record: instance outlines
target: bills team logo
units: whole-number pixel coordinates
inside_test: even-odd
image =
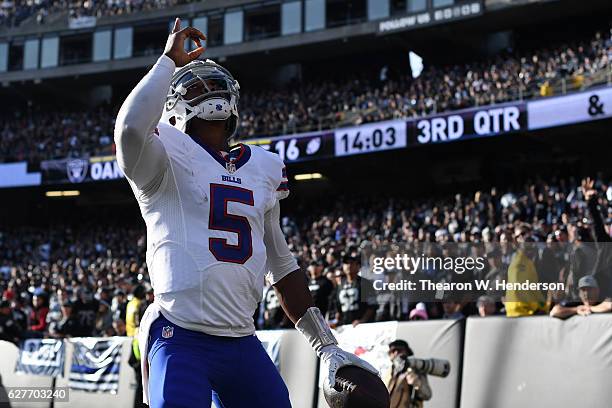
[[[88,159],[69,159],[66,164],[66,168],[68,179],[73,183],[79,183],[83,181],[86,177],[88,169],[89,163]]]
[[[162,328],[162,337],[165,338],[169,338],[173,337],[173,330],[174,330],[173,326],[166,326]]]

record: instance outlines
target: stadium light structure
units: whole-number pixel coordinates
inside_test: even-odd
[[[309,173],[305,174],[296,174],[293,178],[297,181],[301,181],[308,180],[319,179],[323,178],[322,174],[320,173]]]
[[[78,196],[80,195],[80,191],[76,190],[66,190],[64,191],[48,191],[44,194],[48,197],[71,197]]]

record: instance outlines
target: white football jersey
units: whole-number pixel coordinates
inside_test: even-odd
[[[159,186],[154,193],[145,196],[130,182],[138,200],[147,228],[147,263],[157,302],[166,318],[182,327],[220,336],[243,336],[254,333],[253,315],[261,296],[267,271],[264,238],[264,214],[289,193],[284,165],[280,157],[257,146],[240,145],[225,155],[197,142],[189,136],[168,124],[160,123],[156,131],[167,153],[168,163]]]

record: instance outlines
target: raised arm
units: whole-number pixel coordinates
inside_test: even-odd
[[[161,116],[165,98],[175,66],[173,61],[163,55],[132,91],[124,102],[117,117],[114,135],[117,151],[117,161],[127,178],[142,190],[152,190],[148,186],[164,172],[167,162],[166,151],[161,141],[155,134],[155,128]]]
[[[167,165],[167,157],[163,144],[155,134],[155,130],[163,111],[165,100],[175,68],[187,64],[203,53],[204,49],[200,43],[200,39],[206,39],[202,33],[191,27],[180,30],[180,20],[176,19],[174,27],[168,39],[164,53],[153,67],[137,85],[128,96],[121,107],[116,120],[114,137],[117,148],[117,160],[123,172],[137,187],[146,192],[151,192],[158,182]],[[184,52],[184,43],[187,38],[192,38],[199,47],[190,53]]]
[[[603,219],[598,204],[598,196],[597,192],[594,188],[594,180],[588,178],[582,181],[582,190],[585,201],[586,200],[593,224],[592,227],[593,237],[596,242],[610,242],[612,240],[605,230]]]

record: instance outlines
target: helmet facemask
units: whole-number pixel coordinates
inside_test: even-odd
[[[227,121],[227,138],[234,136],[237,127],[239,115],[238,116],[239,84],[226,69],[210,60],[204,61],[195,61],[178,70],[173,76],[167,96],[162,120],[171,124],[180,130],[186,133],[188,121],[196,117],[203,120],[214,121]]]

